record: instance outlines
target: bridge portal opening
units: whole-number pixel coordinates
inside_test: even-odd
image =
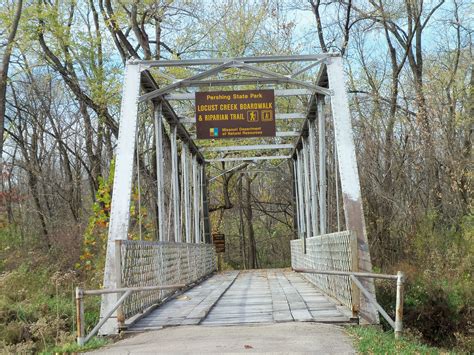
[[[129,60],[125,70],[106,260],[103,286],[110,288],[152,286],[158,284],[195,283],[216,270],[216,251],[212,241],[212,233],[228,234],[226,249],[228,263],[236,267],[251,268],[274,266],[350,271],[371,271],[371,267],[348,100],[345,87],[342,58],[336,54],[252,57],[157,61]],[[347,276],[308,275],[308,279],[368,322],[377,323],[377,312],[366,298],[358,293]],[[101,330],[103,334],[114,333],[128,320],[169,296],[172,291],[161,290],[136,293],[130,297],[116,315],[108,320]],[[121,294],[105,294],[102,299],[101,318],[109,313]],[[276,250],[271,240],[276,235],[287,245]],[[259,252],[268,247],[273,260],[264,260]],[[368,279],[364,286],[374,295],[374,284]],[[267,234],[269,242],[263,242],[262,234]],[[226,218],[230,210],[234,210],[232,218]]]

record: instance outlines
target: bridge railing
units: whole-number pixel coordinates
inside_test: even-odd
[[[346,231],[322,235],[304,239],[291,240],[291,259],[293,269],[309,269],[335,271],[357,271],[357,267],[352,265],[357,265],[357,246],[354,233]],[[319,287],[322,291],[331,296],[350,309],[357,313],[359,305],[359,293],[353,285],[349,276],[314,274],[304,274],[305,277]]]
[[[158,304],[181,288],[188,286],[208,275],[216,270],[216,256],[214,244],[204,244],[143,241],[123,240],[115,240],[115,252],[117,288],[107,288],[96,290],[86,290],[76,287],[77,343],[81,346],[88,342],[116,312],[118,328],[124,328],[126,320],[139,315],[151,306]],[[84,296],[97,296],[106,294],[119,294],[118,299],[101,319],[86,337],[84,323]]]
[[[396,339],[401,336],[403,328],[403,311],[405,275],[399,271],[397,275],[381,274],[366,272],[359,272],[357,239],[354,232],[344,231],[309,238],[292,240],[291,247],[292,267],[294,271],[302,273],[306,278],[317,286],[325,293],[333,297],[341,303],[351,309],[354,317],[359,316],[361,293],[369,303],[373,305],[394,330]],[[392,319],[377,301],[370,291],[362,284],[361,279],[387,279],[396,281],[395,319]]]
[[[216,270],[216,262],[215,249],[212,244],[205,244],[122,240],[117,242],[116,251],[120,254],[115,257],[120,260],[119,270],[120,288],[132,288],[161,285],[180,284],[188,285],[193,283]],[[119,322],[132,317],[144,311],[149,307],[162,301],[175,291],[171,289],[163,289],[133,293],[124,302],[119,311]]]

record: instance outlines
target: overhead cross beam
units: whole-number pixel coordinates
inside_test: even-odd
[[[211,65],[215,66],[202,72],[180,80],[175,80],[170,84],[140,96],[139,102],[149,100],[166,94],[178,88],[206,85],[224,86],[227,85],[243,85],[259,83],[282,83],[291,84],[306,88],[325,95],[330,95],[330,91],[324,87],[300,80],[295,79],[294,77],[310,69],[311,65],[306,67],[294,74],[286,75],[278,73],[259,67],[249,64],[263,63],[267,62],[261,58],[252,60],[247,58],[234,58],[236,59],[220,60],[212,62],[196,60],[190,61],[181,61],[188,63],[188,66]],[[230,68],[238,68],[258,74],[263,76],[246,79],[214,79],[203,80]],[[318,56],[309,56],[309,58],[299,58],[291,56],[274,59],[269,59],[274,57],[269,57],[268,62],[300,61],[320,61],[333,55],[320,55]],[[166,63],[163,61],[150,61],[143,64],[145,68],[155,67],[176,66],[181,66],[184,64],[174,61],[169,61]],[[165,77],[172,78],[168,75],[164,74]],[[175,65],[170,64],[169,62],[175,63]]]
[[[260,145],[245,145],[214,147],[202,148],[202,152],[216,152],[237,151],[241,151],[264,150],[270,150],[289,149],[293,149],[293,144],[262,144]]]
[[[275,114],[275,119],[278,120],[302,119],[306,119],[306,115],[302,113],[279,113]],[[195,124],[196,122],[196,118],[192,117],[180,117],[180,122],[184,124]]]
[[[275,97],[289,97],[293,96],[312,95],[314,92],[308,89],[275,89],[274,91]],[[180,101],[181,100],[190,100],[195,101],[195,93],[170,93],[164,95],[164,99],[171,101],[176,100]]]
[[[275,137],[264,137],[267,139],[275,138],[294,137],[299,137],[300,135],[300,133],[296,131],[277,131]],[[195,140],[199,140],[195,134],[191,135],[191,138]],[[251,138],[246,138],[249,139],[260,139],[263,137],[249,137]]]
[[[232,61],[237,61],[245,63],[270,63],[293,62],[299,62],[320,61],[318,60],[340,56],[336,53],[324,53],[326,54],[304,55],[269,56],[249,57],[221,58],[217,58],[182,60],[138,60],[135,62],[142,64],[145,70],[152,67],[171,67],[190,66],[213,65],[217,65]]]
[[[248,161],[269,160],[275,160],[290,159],[292,155],[279,155],[277,156],[264,156],[244,157],[223,158],[210,159],[206,159],[206,163],[217,162],[222,162],[243,161]]]

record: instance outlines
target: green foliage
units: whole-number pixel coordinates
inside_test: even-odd
[[[112,160],[108,178],[99,177],[99,187],[96,193],[96,199],[92,208],[92,213],[89,219],[88,225],[84,233],[82,254],[80,257],[80,262],[76,264],[77,268],[85,271],[90,276],[89,280],[96,285],[100,284],[103,275],[102,273],[104,268],[108,234],[108,230],[112,197],[112,191],[115,167],[115,162]],[[153,240],[155,233],[154,228],[148,218],[148,211],[146,207],[141,205],[139,209],[140,195],[138,188],[135,187],[131,196],[129,239],[138,239],[141,232],[143,240]]]
[[[352,327],[348,327],[347,331],[354,340],[356,349],[359,353],[366,354],[436,354],[447,353],[440,349],[424,345],[417,341],[412,339],[404,338],[397,340],[394,337],[393,332],[385,332],[374,327],[369,327],[356,326]]]
[[[114,162],[111,162],[109,177],[106,179],[99,177],[99,187],[96,193],[96,200],[93,205],[91,217],[89,219],[88,225],[84,233],[83,246],[83,251],[80,257],[80,262],[76,266],[96,276],[102,272],[105,262],[105,257],[107,241],[107,236],[110,213],[112,189],[114,174]],[[96,279],[94,282],[97,283]]]
[[[78,282],[75,272],[63,272],[56,269],[52,266],[48,267],[39,267],[30,261],[22,264],[13,271],[5,272],[0,276],[0,349],[8,353],[23,353],[38,352],[46,348],[74,341],[75,304],[74,299],[74,287]],[[98,321],[98,299],[88,298],[86,302],[86,327],[89,331]]]
[[[472,349],[474,345],[470,336],[473,330],[472,320],[474,316],[474,282],[472,278],[472,271],[474,267],[472,214],[466,215],[457,223],[450,225],[440,220],[438,214],[431,212],[418,225],[418,231],[412,241],[413,248],[410,253],[409,261],[397,266],[407,274],[407,281],[405,287],[404,324],[410,333],[419,337],[423,341],[434,346],[452,347],[463,350]],[[394,284],[387,281],[377,282],[377,297],[381,305],[394,317],[395,289]],[[383,322],[385,329],[389,329],[388,325]]]
[[[109,343],[107,339],[104,338],[94,337],[88,343],[83,346],[79,346],[74,342],[65,344],[60,346],[56,346],[45,350],[40,353],[45,355],[47,354],[68,353],[78,353],[99,348]]]

